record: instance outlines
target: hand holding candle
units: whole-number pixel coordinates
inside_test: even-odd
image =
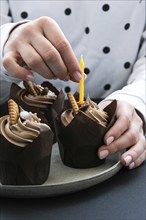
[[[80,67],[82,71],[82,79],[80,80],[79,89],[79,105],[83,105],[84,103],[84,63],[83,56],[81,56],[80,63]]]

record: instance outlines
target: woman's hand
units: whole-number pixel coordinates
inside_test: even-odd
[[[132,169],[139,166],[146,158],[146,142],[143,130],[143,124],[142,120],[138,115],[135,110],[135,108],[126,102],[121,101],[117,101],[117,108],[116,115],[117,119],[115,123],[105,135],[104,139],[105,145],[100,147],[98,151],[98,155],[101,159],[106,157],[119,151],[125,149],[126,151],[122,154],[121,158],[121,162],[122,164],[130,169]],[[108,105],[111,101],[105,101],[101,103],[100,102],[99,107],[103,109],[104,107]]]
[[[58,78],[62,80],[66,81],[70,79],[77,82],[81,79],[81,71],[77,60],[69,43],[60,29],[56,22],[52,19],[48,17],[43,17],[27,23],[22,24],[16,27],[11,33],[5,45],[4,49],[4,53],[3,64],[5,68],[11,76],[24,80],[33,80],[33,75],[31,71],[22,67],[21,64],[25,63],[31,70],[36,72],[48,79],[54,79]]]

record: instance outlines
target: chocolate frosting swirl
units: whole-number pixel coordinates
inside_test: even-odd
[[[20,96],[21,100],[25,102],[27,104],[31,106],[38,107],[38,108],[47,109],[48,105],[52,105],[56,99],[57,97],[55,93],[49,90],[47,94],[46,95],[42,95],[34,96],[28,93],[26,89],[22,89],[20,90],[18,95]]]
[[[21,108],[20,115],[20,116],[17,123],[13,125],[10,125],[10,122],[9,115],[4,116],[0,118],[0,134],[4,136],[9,142],[20,147],[24,147],[31,142],[33,142],[34,139],[39,136],[40,132],[40,126],[47,126],[47,125],[40,123],[40,119],[37,116],[37,115],[30,112],[27,112],[22,109]]]
[[[99,109],[98,105],[94,102],[88,97],[85,103],[85,105],[80,107],[79,111],[86,115],[88,117],[92,120],[101,125],[106,128],[107,122],[108,115],[104,111]],[[74,109],[68,109],[62,113],[61,116],[61,120],[63,125],[66,126],[71,123],[71,122],[75,116],[73,110]]]

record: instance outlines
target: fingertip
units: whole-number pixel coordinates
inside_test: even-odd
[[[74,71],[71,78],[75,81],[78,82],[82,79],[82,75],[79,71],[75,71],[75,73]]]
[[[132,169],[135,167],[135,163],[133,161],[129,166],[128,168],[131,170]]]
[[[84,73],[84,80],[88,79],[87,78],[87,74]]]
[[[24,80],[31,81],[35,80],[34,79],[34,78],[33,74],[28,74],[26,75]]]
[[[133,159],[131,155],[125,155],[127,156],[123,155],[122,155],[120,159],[121,164],[126,167],[130,167],[129,166],[133,161]]]
[[[105,159],[109,154],[109,150],[105,149],[106,150],[103,150],[99,152],[98,153],[99,158],[101,159]]]
[[[16,66],[17,70],[17,71],[15,75],[16,77],[21,79],[24,80],[30,81],[34,80],[34,76],[32,71],[24,67],[19,66],[19,64]]]
[[[33,80],[34,78],[33,73],[29,70],[24,67],[20,66],[15,60],[11,58],[10,60],[9,58],[9,64],[6,69],[9,73],[10,76],[21,80]]]
[[[108,137],[105,141],[107,146],[111,144],[114,140],[114,138],[115,137],[112,136]]]

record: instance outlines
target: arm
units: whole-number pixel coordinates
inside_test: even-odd
[[[28,22],[8,23],[1,26],[1,34],[2,38],[1,43],[1,79],[4,79],[0,83],[13,82],[13,81],[18,82],[22,80],[33,80],[34,78],[33,72],[36,72],[41,75],[45,78],[50,79],[54,79],[58,78],[65,81],[70,80],[77,82],[81,79],[81,70],[79,64],[71,47],[71,46],[58,25],[54,20],[48,17],[41,17],[37,19]],[[9,10],[7,0],[2,3],[2,11],[3,23],[8,22],[11,20],[7,15]],[[23,64],[25,64],[28,68],[24,68]],[[8,90],[4,92],[8,94]]]
[[[126,86],[107,97],[103,102],[98,105],[103,108],[113,99],[117,99],[118,101],[116,116],[117,114],[117,120],[115,124],[106,134],[104,138],[105,145],[100,148],[98,152],[100,158],[104,158],[111,154],[112,154],[124,149],[128,149],[121,157],[121,163],[131,169],[140,165],[146,158],[146,150],[145,131],[146,109],[146,95],[145,91],[146,87],[146,58],[145,56],[146,40],[145,36],[146,32],[144,32],[142,36],[141,48],[140,49],[132,72],[130,76]]]
[[[3,68],[2,61],[3,51],[3,47],[8,37],[10,32],[14,27],[16,24],[11,23],[12,19],[9,15],[8,17],[9,9],[8,0],[3,0],[1,3],[1,8],[0,19],[1,23],[0,32],[1,36],[0,41],[0,106],[3,103],[8,99],[9,95],[9,91],[11,84],[11,82],[6,80],[5,73],[7,73],[7,71]],[[17,79],[16,81],[18,81]],[[8,23],[10,24],[7,24]]]
[[[115,99],[123,101],[126,101],[132,105],[138,110],[142,113],[146,120],[146,108],[145,110],[146,102],[146,96],[145,92],[146,82],[146,59],[145,55],[146,51],[143,49],[146,48],[146,38],[145,41],[144,41],[141,49],[137,60],[133,68],[133,71],[130,76],[126,86],[122,88],[122,89],[115,92],[106,98],[106,100],[111,99]],[[146,35],[146,30],[145,33]]]

